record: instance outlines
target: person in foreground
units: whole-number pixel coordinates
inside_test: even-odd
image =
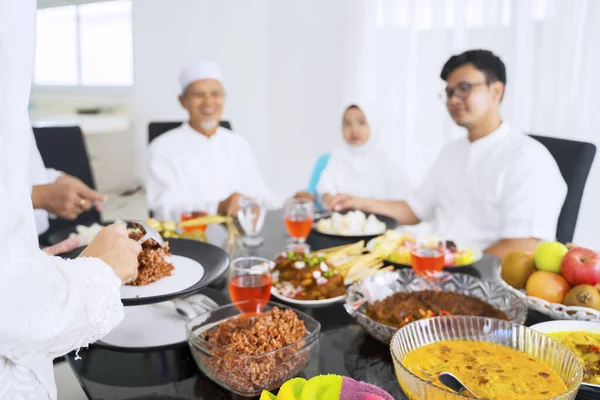
[[[268,205],[274,206],[278,203],[273,194],[269,192],[261,174],[249,143],[240,135],[219,126],[223,109],[225,96],[222,72],[218,65],[213,62],[203,61],[192,64],[184,68],[180,74],[181,93],[179,100],[182,106],[189,114],[189,122],[160,136],[150,144],[150,169],[147,186],[148,192],[148,203],[158,219],[169,220],[179,220],[182,211],[204,211],[210,214],[236,215],[239,199],[244,196],[259,197],[264,199]]]
[[[410,192],[410,184],[403,170],[385,148],[372,121],[367,116],[361,105],[352,104],[344,110],[342,121],[342,131],[344,142],[344,146],[334,150],[325,165],[316,185],[316,196],[311,193],[302,192],[295,194],[296,198],[308,198],[315,200],[318,196],[325,207],[329,207],[331,200],[339,193],[357,196],[367,196],[378,199],[390,199],[401,198]]]
[[[332,209],[355,208],[391,216],[404,225],[413,225],[423,221],[435,221],[438,236],[451,240],[459,240],[482,249],[487,253],[500,257],[513,249],[532,251],[540,240],[555,240],[558,219],[567,191],[566,185],[554,159],[543,145],[509,125],[500,115],[500,104],[505,92],[506,76],[504,63],[489,50],[472,50],[450,58],[442,69],[441,78],[446,81],[446,107],[455,123],[466,129],[466,137],[452,141],[444,147],[419,189],[407,201],[382,201],[339,194],[329,203]]]
[[[120,322],[123,316],[119,287],[137,276],[137,256],[141,249],[136,242],[128,238],[124,225],[114,225],[103,230],[77,260],[66,260],[48,255],[38,248],[30,190],[29,159],[32,136],[24,133],[30,130],[27,109],[33,71],[36,0],[0,0],[0,105],[0,185],[2,192],[0,199],[0,251],[2,258],[0,265],[0,399],[57,399],[57,393],[53,373],[52,359],[94,342],[106,334]]]

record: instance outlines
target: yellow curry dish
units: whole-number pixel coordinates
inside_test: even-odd
[[[441,388],[448,390],[438,379],[439,372],[450,372],[460,379],[473,393],[480,398],[493,400],[529,400],[546,399],[558,396],[568,391],[566,384],[557,373],[544,363],[522,352],[501,345],[485,342],[477,342],[461,340],[448,340],[420,347],[408,353],[401,362],[411,373]]]
[[[583,382],[593,384],[600,384],[600,334],[580,331],[575,332],[562,332],[546,333],[546,335],[564,345],[578,357],[583,367]]]

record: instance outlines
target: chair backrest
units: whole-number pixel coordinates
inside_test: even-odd
[[[182,125],[182,122],[151,122],[149,125],[149,130],[148,143],[152,142],[155,138],[166,132],[176,128]],[[223,120],[224,121],[220,121],[220,126],[228,130],[232,130],[231,122]]]
[[[537,140],[545,146],[553,156],[568,187],[568,192],[559,217],[556,235],[558,241],[563,243],[572,242],[575,230],[582,197],[589,172],[596,153],[596,146],[591,143],[534,135],[529,135],[533,138]]]
[[[45,166],[56,169],[78,178],[91,188],[96,189],[96,185],[91,168],[84,138],[82,131],[78,126],[69,126],[65,127],[33,127],[36,142]],[[87,224],[100,221],[100,213],[94,209],[81,214],[75,221],[70,221],[62,219],[50,219],[50,228],[46,234],[49,234],[73,225],[82,224]]]

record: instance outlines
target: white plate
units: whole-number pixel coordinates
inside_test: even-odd
[[[125,316],[124,320],[114,329],[99,341],[102,344],[118,347],[129,348],[141,348],[170,345],[187,341],[186,340],[185,324],[189,321],[176,312],[174,304],[171,300],[159,303],[139,306],[127,307],[124,308]]]
[[[586,332],[600,334],[600,323],[598,322],[584,321],[561,320],[557,321],[549,321],[536,324],[530,327],[532,329],[546,334],[548,333],[565,332],[584,331]],[[592,384],[583,382],[582,385],[596,388],[600,388],[600,384]]]
[[[144,348],[171,345],[187,341],[185,326],[190,320],[179,314],[173,301],[165,301],[158,303],[124,308],[124,320],[114,329],[99,341],[100,344],[124,348]],[[190,312],[195,314],[210,311],[210,307],[196,300],[204,297],[211,301],[209,297],[203,294],[197,294],[188,297],[189,301],[195,300],[195,306],[188,305]],[[185,305],[186,301],[178,305]]]
[[[171,276],[166,277],[144,286],[137,286],[125,285],[121,287],[121,299],[131,299],[158,296],[172,293],[176,293],[186,289],[194,285],[201,280],[204,274],[204,269],[201,264],[196,261],[186,257],[175,255],[167,257],[167,261],[171,262],[175,267]]]
[[[334,304],[343,302],[345,298],[345,295],[323,300],[299,300],[286,297],[282,295],[272,286],[271,294],[278,299],[287,303],[296,305],[308,308],[320,308],[328,306]]]
[[[456,266],[445,266],[445,268],[460,268],[472,265],[481,260],[483,256],[483,252],[479,249],[474,248],[470,248],[473,252],[473,257],[474,255],[473,261],[469,264],[465,264]],[[381,239],[381,237],[377,237],[372,239],[367,242],[366,247],[367,250],[372,253],[374,250],[375,246]],[[386,261],[394,263],[400,265],[405,265],[410,266],[410,264],[405,264],[393,261],[386,259]],[[465,249],[461,247],[461,250]]]
[[[342,233],[334,231],[327,231],[318,229],[316,223],[314,226],[314,230],[322,234],[336,236],[348,237],[350,238],[354,237],[359,238],[363,237],[381,235],[385,233],[387,229],[386,227],[382,230],[378,232],[367,233],[365,232],[361,233],[349,234]]]

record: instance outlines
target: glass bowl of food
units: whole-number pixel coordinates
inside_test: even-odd
[[[397,379],[409,399],[457,399],[470,398],[453,391],[442,384],[438,377],[441,372],[451,372],[477,397],[501,400],[558,399],[563,400],[574,399],[582,382],[583,370],[576,356],[563,345],[530,328],[499,319],[465,316],[450,316],[425,319],[407,325],[399,330],[392,339],[390,347]]]
[[[316,351],[321,327],[319,322],[306,314],[284,305],[272,302],[263,303],[250,300],[225,305],[199,315],[187,323],[186,327],[188,342],[195,361],[202,372],[222,387],[243,396],[259,396],[263,390],[273,390],[302,371]],[[256,312],[248,312],[252,307]]]
[[[498,283],[486,281],[467,274],[441,272],[435,281],[417,275],[413,270],[403,269],[390,272],[382,272],[363,279],[348,288],[345,306],[346,311],[372,336],[387,345],[396,331],[411,322],[422,319],[439,316],[460,315],[487,317],[503,319],[519,324],[524,324],[527,314],[527,304],[523,299],[509,291]]]

